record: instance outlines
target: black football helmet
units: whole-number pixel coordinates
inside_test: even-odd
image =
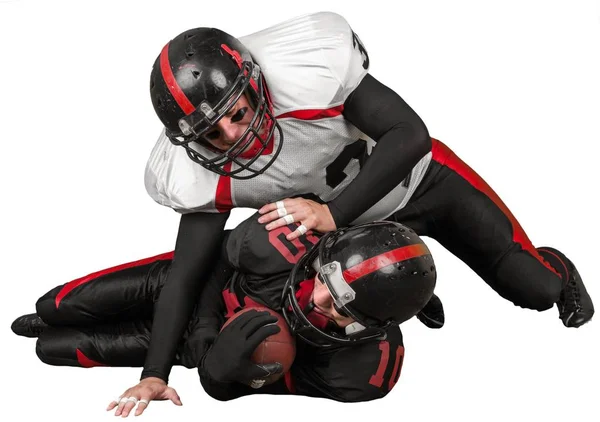
[[[433,294],[436,281],[436,271],[432,255],[423,241],[412,229],[395,222],[380,221],[341,229],[324,235],[315,246],[300,259],[294,267],[285,285],[281,306],[284,317],[295,334],[314,346],[326,347],[338,344],[351,345],[378,338],[385,339],[387,329],[393,324],[400,324],[417,314],[428,302]],[[316,275],[326,285],[333,299],[335,309],[341,314],[351,317],[355,322],[342,329],[327,318],[314,319],[312,297]]]
[[[184,147],[190,159],[215,173],[240,179],[252,178],[264,172],[275,161],[283,142],[283,134],[273,115],[272,104],[260,67],[254,61],[249,52],[237,39],[222,31],[212,28],[195,28],[182,33],[165,45],[155,62],[151,73],[150,92],[155,111],[165,127],[166,135],[173,144]],[[247,129],[227,151],[216,149],[209,142],[205,135],[220,119],[224,117],[244,93],[256,112]],[[252,165],[263,154],[271,154],[270,159],[261,165]],[[275,130],[280,134],[277,149],[273,151]],[[232,162],[240,167],[232,170]]]

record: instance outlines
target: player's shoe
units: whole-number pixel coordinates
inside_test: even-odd
[[[444,325],[445,319],[443,307],[442,303],[438,296],[434,294],[429,301],[421,311],[417,314],[417,318],[425,325],[430,328],[435,329],[439,329]]]
[[[11,326],[12,331],[17,335],[31,338],[35,338],[39,336],[48,325],[42,321],[42,319],[35,313],[31,314],[28,314],[21,316],[14,320]]]
[[[543,258],[551,264],[556,270],[562,274],[566,274],[567,282],[561,293],[557,304],[560,318],[565,326],[577,328],[591,320],[594,313],[593,303],[575,266],[566,256],[556,249],[548,247],[537,248]]]

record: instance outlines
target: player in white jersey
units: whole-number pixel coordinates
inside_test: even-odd
[[[354,224],[382,219],[396,220],[413,228],[418,234],[433,237],[480,275],[495,291],[518,306],[544,311],[557,304],[564,326],[577,327],[590,320],[595,310],[573,263],[555,248],[535,248],[517,221],[487,183],[442,143],[431,138],[423,121],[399,95],[369,75],[369,58],[366,48],[342,16],[331,13],[318,13],[298,17],[238,39],[215,28],[198,28],[183,32],[164,46],[152,69],[150,89],[154,108],[164,127],[148,161],[145,177],[146,190],[155,201],[182,214],[171,269],[154,313],[153,333],[140,383],[122,395],[150,401],[164,394],[177,345],[213,263],[230,210],[235,207],[258,208],[267,230],[297,242],[310,230],[323,233]],[[116,414],[128,415],[132,403],[119,407]]]

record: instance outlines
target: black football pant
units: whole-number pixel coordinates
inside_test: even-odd
[[[440,141],[433,139],[432,160],[424,178],[406,207],[389,218],[411,227],[417,234],[433,238],[470,267],[500,295],[518,306],[542,311],[550,308],[558,301],[560,293],[566,283],[566,275],[560,274],[561,268],[554,268],[542,258],[512,213],[484,180]]]
[[[127,367],[143,367],[150,340],[154,306],[168,274],[173,254],[171,252],[102,270],[53,288],[39,299],[36,304],[37,313],[49,326],[39,337],[36,344],[36,353],[43,362],[51,365],[87,367],[102,366]],[[197,365],[187,341],[196,319],[192,318],[179,347],[175,364],[191,368]]]

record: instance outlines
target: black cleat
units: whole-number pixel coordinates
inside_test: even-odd
[[[27,314],[19,317],[12,323],[11,328],[14,333],[18,335],[31,338],[35,338],[39,336],[48,325],[42,321],[42,319],[35,313],[31,314]]]
[[[417,318],[426,326],[432,329],[438,329],[444,326],[445,319],[444,312],[442,303],[440,299],[434,294],[429,301],[421,311],[417,314]]]
[[[592,301],[578,272],[574,265],[566,256],[556,249],[547,247],[537,249],[551,265],[567,278],[567,282],[561,293],[557,304],[559,312],[559,316],[565,326],[576,328],[590,321],[594,313],[594,309]]]

